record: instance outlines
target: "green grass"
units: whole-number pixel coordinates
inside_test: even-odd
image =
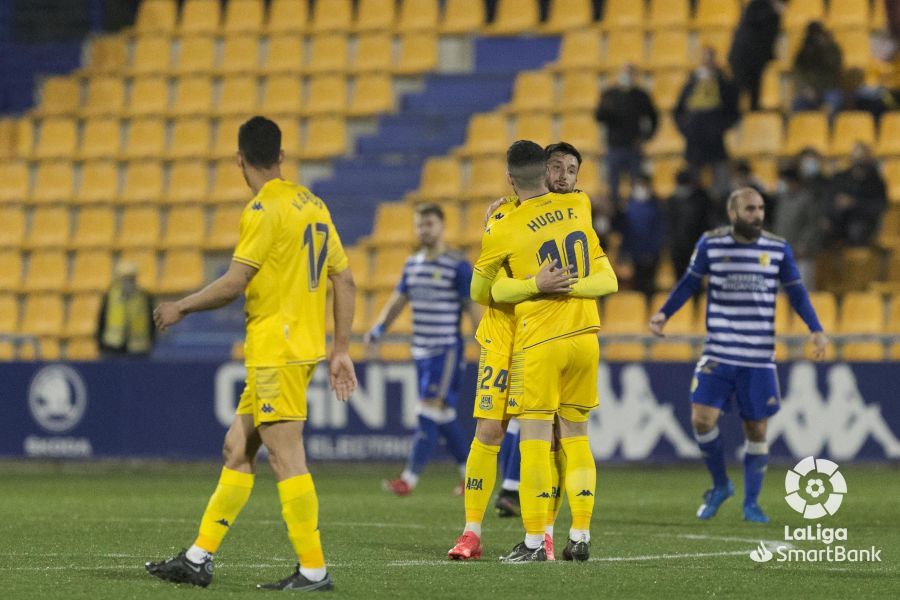
[[[599,467],[597,507],[594,514],[591,562],[502,565],[496,559],[522,537],[520,521],[487,515],[484,526],[485,556],[479,561],[453,564],[445,555],[460,531],[463,517],[462,500],[449,495],[456,478],[448,465],[432,466],[412,497],[396,499],[380,491],[380,478],[397,473],[397,465],[316,465],[314,472],[320,497],[320,526],[338,597],[485,598],[575,597],[580,598],[683,598],[701,596],[724,598],[900,598],[899,478],[897,468],[847,465],[842,468],[850,490],[837,516],[824,520],[823,525],[849,528],[848,548],[881,547],[883,563],[754,564],[747,555],[762,540],[783,540],[783,525],[802,526],[804,521],[781,500],[785,466],[771,466],[761,502],[772,518],[772,524],[761,526],[741,521],[739,498],[730,499],[712,522],[700,523],[693,516],[708,479],[702,467]],[[200,514],[216,482],[217,464],[100,463],[71,464],[0,462],[0,597],[15,599],[187,598],[196,597],[259,598],[253,584],[282,578],[293,569],[294,559],[284,532],[273,477],[264,465],[252,496],[217,557],[217,572],[211,588],[202,590],[168,584],[149,577],[141,566],[147,560],[168,557],[192,541]],[[557,526],[556,544],[563,545],[570,518],[564,507]],[[824,548],[820,542],[795,542],[798,548]],[[740,474],[733,466],[731,472],[739,486]]]

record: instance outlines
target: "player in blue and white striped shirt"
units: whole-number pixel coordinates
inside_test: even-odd
[[[462,312],[469,312],[474,324],[480,317],[468,298],[473,268],[463,255],[447,249],[444,242],[444,213],[437,204],[424,204],[416,208],[415,225],[420,251],[408,258],[396,289],[379,316],[377,323],[366,335],[366,343],[376,343],[407,304],[411,305],[413,317],[412,355],[417,367],[420,401],[418,430],[415,435],[406,467],[399,478],[385,483],[385,488],[399,495],[407,495],[412,491],[438,443],[438,438],[443,437],[450,452],[464,475],[469,445],[457,421],[456,406],[459,384],[464,367],[463,352],[464,348],[460,331]]]
[[[687,271],[658,313],[651,318],[650,327],[654,334],[662,336],[666,321],[699,290],[704,276],[709,276],[706,317],[707,335],[703,354],[697,365],[691,388],[692,420],[696,438],[713,480],[713,488],[707,491],[697,515],[702,520],[713,518],[722,503],[734,493],[734,487],[727,475],[722,439],[717,424],[720,415],[735,399],[747,440],[744,462],[745,495],[743,510],[745,520],[765,523],[769,520],[757,502],[768,460],[766,433],[767,419],[779,410],[780,396],[775,368],[775,300],[780,283],[793,307],[811,331],[815,358],[822,359],[828,342],[802,282],[791,248],[785,240],[762,230],[764,203],[759,193],[749,187],[732,192],[727,205],[731,226],[709,231],[699,240]]]

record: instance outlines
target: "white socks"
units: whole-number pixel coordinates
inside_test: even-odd
[[[314,582],[318,582],[323,580],[326,576],[327,572],[325,567],[319,568],[305,568],[301,566],[300,568],[300,572],[304,577],[310,581]]]
[[[401,474],[401,479],[408,484],[410,488],[414,488],[417,484],[419,479],[418,475],[408,470],[404,470]]]
[[[570,529],[569,536],[571,540],[576,542],[581,541],[582,537],[586,542],[590,542],[591,538],[590,531],[588,530]]]
[[[544,534],[526,534],[525,539],[525,544],[527,548],[534,550],[540,547],[544,540]]]
[[[213,558],[213,554],[193,544],[186,552],[186,557],[191,563],[200,564]]]
[[[480,538],[482,533],[482,524],[474,522],[467,522],[464,529],[464,533],[471,531]]]

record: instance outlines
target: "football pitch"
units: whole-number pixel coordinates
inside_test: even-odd
[[[702,465],[662,467],[600,465],[591,559],[588,563],[500,564],[498,558],[522,538],[521,521],[488,514],[484,524],[485,557],[475,562],[450,562],[445,556],[462,527],[463,501],[449,493],[457,480],[449,464],[431,465],[413,496],[397,499],[380,490],[380,479],[397,473],[398,465],[313,465],[320,501],[320,527],[337,597],[446,598],[692,598],[900,598],[900,471],[894,466],[843,465],[848,492],[837,515],[817,521],[824,527],[847,528],[846,548],[881,548],[881,562],[776,562],[757,564],[748,555],[762,541],[784,545],[784,527],[813,527],[783,501],[784,475],[789,465],[771,465],[761,500],[773,521],[767,525],[745,524],[740,517],[741,475],[736,465],[729,469],[738,489],[712,522],[699,522],[693,517],[708,479]],[[262,465],[252,496],[217,556],[214,583],[205,590],[165,583],[146,575],[143,562],[171,556],[193,540],[198,520],[215,485],[219,466],[212,463],[49,463],[0,461],[0,597],[12,599],[122,599],[210,597],[260,598],[254,584],[288,576],[295,563],[280,516],[275,484],[267,465]],[[556,541],[560,555],[569,525],[568,508],[564,507],[557,524]],[[827,548],[822,541],[790,541],[799,550]]]

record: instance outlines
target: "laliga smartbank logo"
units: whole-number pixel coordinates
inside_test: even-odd
[[[848,529],[825,527],[819,522],[813,527],[810,523],[804,527],[791,528],[788,524],[784,526],[784,544],[760,541],[759,547],[750,552],[750,558],[756,563],[765,563],[774,559],[778,562],[881,562],[881,549],[874,546],[867,548],[849,548],[845,545],[834,543],[848,541]],[[846,482],[836,463],[825,459],[816,459],[811,456],[803,459],[787,472],[785,479],[785,502],[805,519],[816,520],[837,513],[848,490]],[[808,548],[797,548],[793,542],[819,542],[826,547]]]

